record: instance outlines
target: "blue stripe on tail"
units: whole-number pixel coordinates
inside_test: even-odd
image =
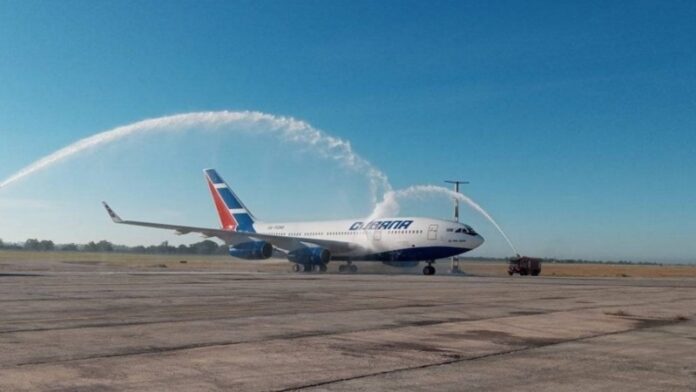
[[[251,232],[255,232],[253,224],[254,222],[250,216],[246,213],[240,213],[238,214],[233,214],[235,219],[238,223],[237,231]]]
[[[205,172],[209,179],[215,184],[224,184],[223,180],[214,169],[206,169]]]
[[[239,209],[243,207],[239,201],[228,188],[219,188],[218,191],[223,200],[228,208],[229,209]]]

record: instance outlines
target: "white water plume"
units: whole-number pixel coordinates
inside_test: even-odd
[[[82,139],[37,160],[0,182],[0,189],[79,154],[117,141],[133,135],[162,132],[208,129],[221,129],[231,131],[251,131],[276,135],[282,140],[296,143],[307,146],[314,152],[325,158],[332,159],[348,169],[364,174],[369,181],[374,209],[369,219],[397,215],[399,211],[398,199],[408,197],[421,197],[432,194],[442,194],[463,201],[490,221],[508,243],[514,253],[517,253],[510,240],[494,219],[481,207],[465,195],[456,193],[446,188],[432,185],[420,185],[394,191],[385,174],[355,152],[348,141],[329,135],[305,122],[289,117],[285,117],[254,111],[218,111],[216,112],[194,112],[148,119],[110,129]],[[378,195],[380,191],[384,192],[382,201],[378,203]]]
[[[0,189],[19,180],[83,152],[114,142],[132,135],[156,132],[167,132],[198,129],[253,130],[262,133],[272,133],[278,135],[282,140],[289,141],[308,146],[323,157],[332,159],[347,168],[365,174],[369,181],[373,202],[376,203],[378,193],[392,191],[387,176],[366,160],[354,152],[349,142],[329,135],[305,122],[289,117],[284,117],[253,111],[216,111],[187,113],[148,119],[115,128],[81,139],[34,162],[15,173],[0,183]]]
[[[516,249],[508,237],[499,225],[491,215],[477,203],[464,194],[455,192],[447,188],[433,185],[418,185],[398,190],[386,192],[382,201],[377,204],[368,220],[386,216],[396,216],[399,212],[398,198],[402,198],[423,197],[438,194],[446,196],[463,202],[486,218],[500,233],[512,250],[514,254],[518,254]]]

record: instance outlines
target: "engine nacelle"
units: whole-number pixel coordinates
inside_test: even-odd
[[[329,262],[331,257],[330,251],[327,249],[319,247],[310,247],[306,248],[302,248],[288,253],[288,260],[295,263],[304,264],[325,264]]]
[[[229,247],[229,253],[231,256],[249,260],[256,260],[267,259],[271,257],[273,253],[273,247],[270,243],[263,241],[252,241],[234,245]]]
[[[383,261],[383,264],[394,267],[405,268],[409,268],[417,266],[419,263],[419,261]]]

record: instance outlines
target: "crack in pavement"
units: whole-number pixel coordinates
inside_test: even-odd
[[[554,342],[543,344],[532,345],[525,347],[480,355],[471,357],[449,359],[444,361],[382,371],[341,378],[286,388],[273,390],[273,392],[287,392],[319,387],[343,382],[381,376],[384,375],[443,366],[452,364],[478,360],[513,354],[553,346],[598,338],[665,326],[679,324],[688,320],[683,320],[673,319],[671,320],[646,320],[646,323],[640,323],[634,328],[618,331],[597,334]]]

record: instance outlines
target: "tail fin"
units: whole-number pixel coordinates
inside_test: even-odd
[[[254,217],[214,169],[205,169],[204,172],[211,194],[219,216],[221,223],[223,229],[233,231],[255,232],[253,224],[256,220]]]

